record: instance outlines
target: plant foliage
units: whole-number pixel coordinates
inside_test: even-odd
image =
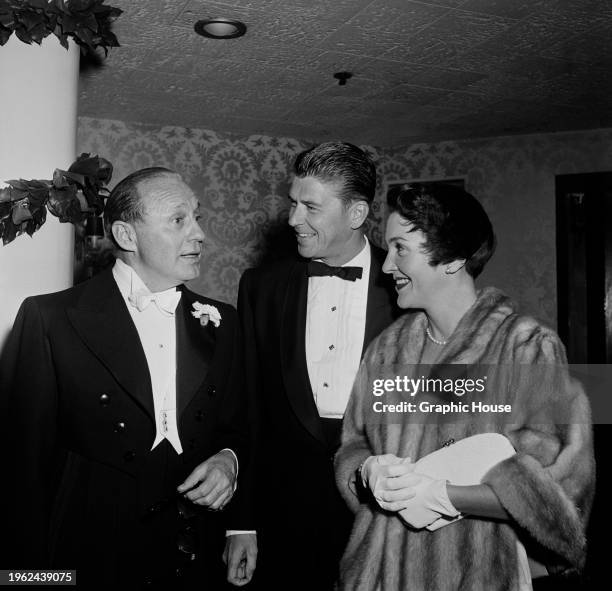
[[[54,34],[65,48],[68,49],[68,39],[71,38],[80,46],[82,53],[93,52],[99,47],[103,48],[106,55],[109,47],[119,47],[119,42],[110,29],[111,23],[122,13],[121,9],[105,5],[103,0],[0,0],[0,46],[5,44],[13,33],[22,41],[28,44],[34,43],[40,44],[45,37]]]
[[[83,221],[87,214],[101,215],[108,191],[105,187],[111,179],[113,168],[110,162],[103,158],[82,153],[67,171],[56,169],[53,175],[53,180],[14,180],[6,181],[8,187],[0,189],[0,235],[5,246],[21,234],[26,233],[31,236],[45,223],[47,210],[62,222],[78,223]]]

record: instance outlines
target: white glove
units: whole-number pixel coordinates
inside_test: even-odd
[[[400,463],[403,460],[393,454],[386,454],[384,455],[369,456],[362,464],[360,469],[362,481],[364,486],[369,488],[372,493],[375,497],[380,486],[382,479],[386,478],[387,472],[384,467]]]
[[[447,491],[447,481],[443,479],[433,479],[424,475],[418,474],[421,478],[414,488],[415,496],[403,503],[404,507],[399,512],[401,519],[416,529],[421,529],[431,524],[443,516],[454,518],[460,515],[460,512],[454,507],[449,499]]]
[[[392,454],[386,454],[377,456],[371,456],[362,464],[361,474],[364,485],[370,489],[375,499],[382,509],[390,511],[397,511],[398,501],[410,499],[416,495],[413,489],[422,477],[413,474],[414,467],[409,458],[402,459]],[[396,502],[392,504],[385,502],[385,496],[389,491],[393,492]]]

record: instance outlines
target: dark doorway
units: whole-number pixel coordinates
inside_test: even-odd
[[[556,191],[558,332],[567,348],[569,362],[575,364],[612,364],[612,172],[556,176]],[[586,570],[587,589],[598,589],[599,582],[607,580],[609,556],[609,501],[611,497],[609,452],[612,425],[594,425],[595,456],[597,467],[597,484],[594,505],[587,533],[589,546]]]

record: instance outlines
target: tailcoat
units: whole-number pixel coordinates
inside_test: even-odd
[[[180,516],[176,488],[196,466],[225,447],[234,451],[242,468],[246,467],[245,440],[246,419],[241,399],[241,357],[236,312],[231,306],[200,296],[181,285],[182,296],[176,311],[176,370],[177,424],[183,451],[179,456],[166,440],[151,451],[155,435],[153,396],[146,358],[137,331],[110,269],[88,281],[63,292],[27,298],[22,305],[0,362],[0,400],[3,425],[0,450],[4,479],[1,495],[3,552],[2,568],[77,568],[77,581],[85,588],[135,588],[171,574],[193,573],[206,567],[207,580],[221,570],[220,557],[224,540],[222,516],[192,505]],[[205,327],[191,313],[194,301],[217,306],[222,318],[218,328],[209,322]],[[184,569],[184,553],[177,550],[179,544],[192,549],[194,538],[185,546],[185,534],[199,537],[199,551],[188,569]]]

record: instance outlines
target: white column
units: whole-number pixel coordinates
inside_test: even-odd
[[[12,35],[7,44],[0,48],[0,78],[2,85],[0,96],[0,185],[11,179],[51,179],[55,168],[65,169],[75,160],[77,115],[78,49],[72,42],[68,51],[60,45],[56,37],[52,35],[44,40],[42,46],[25,44]],[[26,296],[61,290],[72,285],[73,251],[73,228],[71,224],[60,224],[55,217],[47,212],[47,222],[31,237],[23,234],[6,246],[0,245],[0,350],[11,327],[20,304]]]

